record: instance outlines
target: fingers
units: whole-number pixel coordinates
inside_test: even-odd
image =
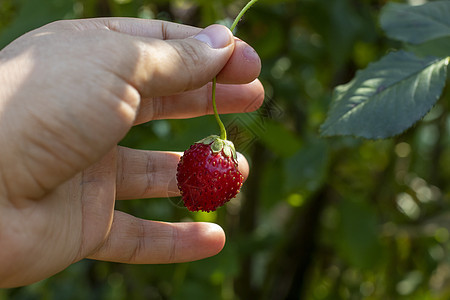
[[[212,25],[190,38],[164,41],[155,39],[118,36],[114,44],[117,50],[111,53],[116,57],[106,55],[102,58],[106,68],[110,69],[138,90],[142,97],[154,97],[170,95],[198,88],[210,81],[224,66],[234,51],[234,39],[231,33],[226,27],[219,25]],[[119,56],[125,59],[116,63],[117,57],[116,51],[120,51]]]
[[[201,32],[201,28],[169,22],[156,20],[149,20],[129,18],[99,18],[95,19],[90,19],[79,21],[70,21],[76,24],[81,23],[81,29],[87,29],[94,28],[99,29],[106,28],[110,30],[132,36],[151,38],[162,40],[174,40],[192,37]],[[261,61],[255,50],[242,40],[235,38],[235,48],[229,60],[217,76],[217,82],[238,84],[251,82],[259,75],[261,68]],[[80,30],[80,25],[76,27]]]
[[[225,241],[225,235],[221,227],[215,224],[195,222],[196,223],[178,223],[174,224],[161,222],[143,220],[119,211],[115,211],[112,227],[110,232],[104,244],[87,258],[124,263],[145,264],[160,263],[175,263],[192,261],[212,256],[220,252],[224,245]]]
[[[119,147],[118,167],[117,176],[117,187],[116,198],[120,200],[125,199],[151,198],[158,197],[170,197],[179,196],[176,179],[176,168],[182,153],[178,152],[166,152],[137,150],[124,147]],[[238,162],[239,170],[244,177],[244,181],[248,177],[249,171],[249,166],[247,161],[242,154],[238,153]]]
[[[133,36],[142,37],[154,38],[163,40],[182,39],[193,36],[200,32],[203,29],[187,25],[158,20],[152,20],[133,18],[126,18],[119,17],[115,18],[95,18],[82,20],[64,21],[72,23],[67,25],[78,30],[101,29],[108,29],[120,33]]]
[[[117,199],[127,199],[180,196],[176,182],[176,169],[181,153],[173,152],[146,151],[127,148],[123,147],[119,147],[118,169],[117,174]]]
[[[160,119],[171,119],[190,118],[213,113],[212,102],[211,83],[201,88],[179,94],[163,97],[155,97],[142,100],[138,114],[135,120],[135,124],[145,123],[151,120]],[[262,104],[264,100],[264,89],[259,79],[248,84],[240,85],[226,85],[218,84],[216,88],[216,98],[218,111],[222,114],[227,113],[235,113],[250,112],[259,108]]]
[[[258,55],[255,50],[246,43],[239,39],[236,39],[234,52],[223,68],[217,76],[217,81],[221,83],[227,83],[231,84],[240,83],[247,83],[252,81],[259,76],[261,69],[261,61]]]

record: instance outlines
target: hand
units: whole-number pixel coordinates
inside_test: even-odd
[[[0,288],[25,285],[45,278],[84,258],[129,263],[169,263],[191,261],[214,255],[222,249],[225,239],[224,232],[218,225],[206,223],[168,223],[143,220],[113,209],[115,200],[167,196],[167,190],[177,191],[174,178],[180,153],[141,151],[116,146],[132,126],[155,119],[193,117],[212,113],[209,82],[216,74],[218,79],[217,95],[218,107],[221,113],[241,112],[257,109],[263,101],[264,93],[261,83],[256,78],[260,71],[260,60],[252,48],[235,37],[223,26],[213,25],[203,30],[167,22],[117,18],[55,22],[24,35],[3,49],[0,56],[0,198]],[[248,163],[241,156],[239,164],[244,177],[248,174]]]

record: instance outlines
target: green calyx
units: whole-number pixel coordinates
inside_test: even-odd
[[[210,145],[211,150],[216,154],[221,152],[223,150],[223,154],[227,157],[232,157],[237,164],[237,156],[236,151],[234,145],[231,141],[222,139],[222,138],[216,135],[211,135],[207,137],[197,142],[197,143],[201,143],[206,145]]]

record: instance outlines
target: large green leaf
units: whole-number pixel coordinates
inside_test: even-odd
[[[402,51],[397,51],[389,54],[377,62],[371,64],[364,70],[358,71],[354,79],[347,84],[339,86],[334,90],[333,102],[327,119],[321,128],[322,136],[345,135],[353,135],[371,139],[386,138],[402,133],[425,115],[432,107],[440,96],[445,85],[449,59],[425,58],[419,58],[409,53]]]
[[[447,37],[435,39],[418,45],[406,44],[404,49],[417,55],[423,57],[427,56],[446,57],[450,55],[450,36]]]
[[[441,37],[450,36],[450,1],[435,1],[418,6],[410,6],[405,4],[393,3],[389,3],[383,8],[380,19],[381,26],[385,30],[387,35],[392,38],[413,44],[418,44]]]

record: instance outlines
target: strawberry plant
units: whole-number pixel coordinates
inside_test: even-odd
[[[212,84],[212,102],[215,117],[220,129],[220,136],[214,135],[205,138],[191,146],[184,154],[181,158],[177,168],[177,177],[178,187],[181,193],[184,204],[191,211],[197,211],[201,210],[206,212],[215,211],[217,207],[221,206],[236,196],[239,192],[243,182],[243,177],[238,168],[238,163],[235,148],[232,142],[227,140],[227,135],[225,127],[219,116],[217,109],[215,92],[216,90],[216,77],[214,77]],[[244,14],[257,0],[253,0],[248,2],[235,19],[230,28],[232,32]]]
[[[348,83],[335,88],[331,107],[326,120],[321,127],[322,136],[345,135],[352,135],[370,139],[378,139],[387,138],[400,134],[409,128],[426,115],[439,99],[446,83],[448,66],[450,59],[450,1],[435,1],[419,6],[413,6],[397,3],[390,3],[385,6],[381,14],[380,20],[381,26],[390,38],[403,42],[405,50],[392,51],[380,60],[371,64],[364,70],[357,72],[355,78]]]

